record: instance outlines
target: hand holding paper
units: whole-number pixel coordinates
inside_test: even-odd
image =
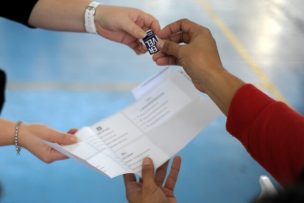
[[[150,157],[154,162],[156,168],[163,164],[185,146],[200,132],[202,128],[207,126],[219,113],[214,104],[206,98],[202,98],[191,82],[183,71],[177,71],[169,69],[164,69],[163,71],[145,81],[133,91],[136,101],[122,111],[91,126],[82,128],[77,132],[78,142],[77,144],[66,146],[62,146],[55,144],[49,144],[54,148],[68,156],[75,158],[97,169],[112,178],[116,176],[128,173],[135,173],[140,174],[141,170],[141,165],[143,158]]]

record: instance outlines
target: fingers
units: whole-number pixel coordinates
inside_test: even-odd
[[[178,43],[184,43],[188,44],[190,42],[191,38],[189,34],[184,32],[176,32],[178,33],[174,33],[170,35],[167,39],[168,40]]]
[[[125,174],[123,175],[124,181],[124,183],[127,190],[128,190],[129,186],[130,188],[130,183],[132,183],[136,182],[136,178],[134,174]]]
[[[177,63],[175,58],[173,57],[167,56],[169,57],[164,57],[159,59],[156,61],[155,61],[157,65],[162,66],[174,65],[178,65],[178,63]]]
[[[53,149],[48,146],[46,146],[46,153],[48,154],[46,158],[43,161],[47,163],[51,163],[55,161],[67,159],[68,157]]]
[[[178,175],[180,170],[181,162],[181,157],[178,156],[174,158],[172,164],[169,175],[165,184],[165,187],[163,188],[169,189],[167,190],[173,191],[177,181]]]
[[[171,36],[175,34],[182,33],[182,37],[181,39],[186,42],[190,39],[192,35],[196,32],[199,27],[203,27],[197,24],[192,22],[187,19],[182,19],[168,25],[159,32],[157,33],[160,38],[163,39],[167,39]]]
[[[143,160],[142,171],[143,185],[144,189],[145,187],[153,189],[153,188],[150,187],[157,187],[154,181],[154,167],[153,162],[150,158],[146,158]]]
[[[146,35],[146,30],[144,30],[144,28],[148,29],[152,29],[154,32],[158,32],[160,30],[160,26],[157,20],[152,16],[143,12],[140,12],[138,17],[139,18],[134,21],[134,19],[130,18],[125,19],[125,21],[122,26],[123,26],[123,30],[131,35],[137,39],[141,39],[145,37]]]
[[[182,19],[165,27],[164,29],[157,33],[157,34],[160,39],[157,45],[163,54],[158,54],[152,59],[159,65],[184,65],[182,58],[185,58],[185,53],[187,56],[186,48],[179,43],[185,43],[187,45],[194,41],[198,33],[202,32],[205,28],[186,19]]]
[[[143,45],[142,42],[141,44],[138,40],[136,40],[126,45],[130,46],[129,47],[135,51],[135,53],[139,55],[139,54],[143,54],[148,51],[147,50]]]
[[[145,27],[152,29],[155,33],[159,32],[160,30],[160,25],[157,19],[153,17],[153,16],[146,13],[140,17],[143,19]]]
[[[158,41],[157,45],[160,49],[162,53],[173,56],[177,58],[179,58],[180,50],[182,47],[182,46],[174,42],[166,40],[159,40],[159,43]]]
[[[157,65],[162,66],[174,65],[178,65],[175,57],[169,56],[170,55],[165,55],[161,53],[157,53],[153,55],[153,59]]]
[[[126,195],[128,200],[129,200],[130,196],[138,187],[136,182],[136,178],[134,174],[124,174],[123,176],[125,188]]]
[[[63,145],[73,144],[78,141],[77,140],[76,136],[71,134],[62,133],[52,129],[47,128],[46,127],[45,132],[41,133],[42,137],[41,138],[46,140],[47,141],[60,144]]]
[[[132,36],[137,39],[141,39],[145,37],[146,36],[146,32],[138,25],[131,19],[127,18],[129,19],[125,19],[125,21],[122,26],[123,26],[123,30]]]
[[[169,162],[167,161],[166,163],[159,167],[156,171],[155,178],[155,182],[157,186],[162,187],[164,181],[167,173],[167,169],[168,165]]]
[[[67,158],[66,156],[48,146],[48,145],[44,143],[42,139],[36,136],[30,135],[29,135],[27,139],[29,140],[28,144],[26,147],[30,152],[41,160],[46,163],[51,163],[57,160],[62,160]]]
[[[168,55],[166,55],[160,52],[157,53],[153,55],[153,59],[156,63],[156,64],[161,66],[174,65],[178,65],[176,58]]]
[[[151,29],[155,32],[159,32],[160,30],[160,26],[158,20],[157,20],[151,15],[144,12],[136,9],[129,13],[129,18],[126,18],[122,25],[123,30],[132,36],[137,39],[141,39],[145,37],[146,35],[146,31],[147,29]]]

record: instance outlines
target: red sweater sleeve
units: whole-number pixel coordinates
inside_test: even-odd
[[[283,103],[272,99],[260,91],[252,85],[248,84],[242,87],[238,90],[231,103],[228,113],[226,126],[228,131],[240,141],[255,160],[258,162],[276,178],[280,183],[284,185],[293,183],[300,174],[304,167],[304,117],[293,110]]]

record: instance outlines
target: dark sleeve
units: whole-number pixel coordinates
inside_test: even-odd
[[[287,185],[295,182],[303,169],[304,163],[304,117],[283,103],[274,100],[251,85],[247,84],[238,90],[231,103],[228,114],[226,126],[228,131],[240,141],[255,160],[261,164],[265,169],[283,185]]]
[[[4,71],[0,70],[0,113],[1,113],[5,100],[5,90],[6,80],[6,76]]]
[[[28,20],[32,11],[33,7],[34,7],[38,0],[25,0],[17,1],[7,0],[9,1],[5,1],[5,5],[3,2],[2,5],[0,7],[0,16],[23,24],[30,27],[33,27],[28,24]]]

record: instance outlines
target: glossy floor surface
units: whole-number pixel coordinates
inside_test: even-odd
[[[7,100],[2,117],[12,120],[21,120],[31,123],[44,123],[54,128],[64,131],[74,127],[78,128],[92,124],[122,109],[132,101],[130,90],[140,82],[161,69],[154,64],[149,55],[137,56],[126,47],[93,35],[74,33],[62,33],[36,29],[31,29],[4,19],[0,19],[0,67],[8,73]],[[303,1],[272,0],[258,1],[230,0],[215,1],[201,0],[137,0],[129,1],[107,0],[107,4],[131,6],[145,10],[158,18],[162,26],[181,18],[188,18],[211,29],[216,40],[224,66],[230,71],[246,81],[253,83],[274,97],[285,100],[297,111],[304,113],[304,28]],[[258,180],[259,176],[266,173],[247,153],[240,143],[225,131],[225,117],[221,116],[200,133],[195,140],[179,153],[184,160],[176,190],[177,202],[196,203],[248,203],[260,192]],[[0,181],[4,189],[4,196],[1,202],[8,203],[76,203],[122,203],[126,202],[122,178],[110,179],[74,160],[61,161],[48,165],[41,162],[24,149],[21,156],[16,156],[13,146],[0,148]]]

